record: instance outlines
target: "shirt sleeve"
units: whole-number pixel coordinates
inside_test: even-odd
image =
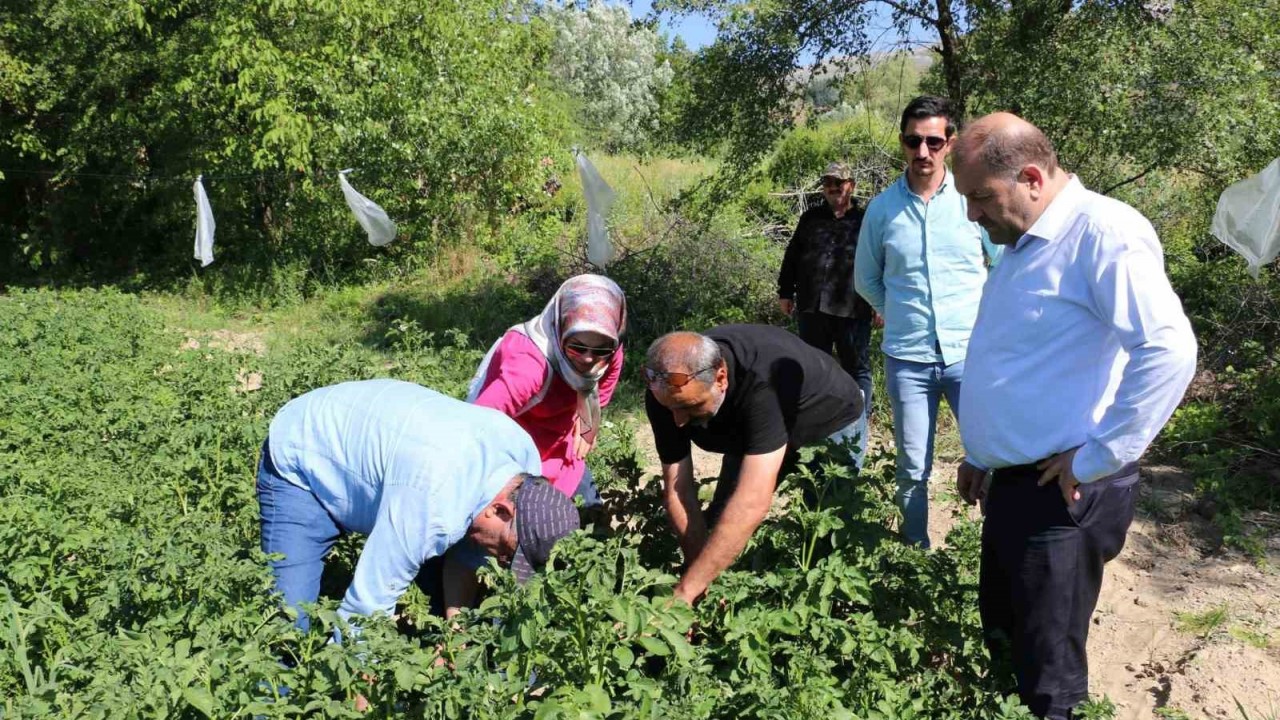
[[[798,222],[795,230],[786,248],[778,279],[778,298],[783,299],[793,299],[796,291],[796,271],[797,257],[800,251],[800,245],[804,242],[803,237],[805,223],[803,214]]]
[[[1087,441],[1076,451],[1072,470],[1080,482],[1090,482],[1115,472],[1128,463],[1137,461],[1177,407],[1195,372],[1197,348],[1191,326],[1164,272],[1162,258],[1140,239],[1127,237],[1109,242],[1101,238],[1087,267],[1096,317],[1115,332],[1128,355],[1115,396]]]
[[[392,485],[384,488],[382,501],[374,526],[367,539],[356,566],[352,580],[339,607],[338,615],[349,622],[352,616],[368,616],[377,612],[392,613],[399,598],[414,580],[422,564],[430,558],[442,555],[455,540],[445,528],[428,526],[428,494],[423,488]]]
[[[661,405],[649,390],[645,392],[645,408],[654,438],[655,445],[661,462],[668,465],[680,462],[691,455],[691,443],[687,436],[675,423],[671,411]]]
[[[491,357],[486,377],[474,404],[495,409],[510,417],[515,417],[541,389],[546,379],[546,359],[530,341],[516,333],[508,333],[501,341]]]
[[[877,204],[873,202],[868,208],[860,228],[855,256],[854,283],[856,291],[880,314],[884,315],[885,289],[883,278],[884,254],[879,215],[875,210]]]
[[[624,362],[624,347],[620,345],[611,358],[609,368],[599,382],[598,388],[599,392],[599,401],[602,408],[608,405],[616,388],[620,378]]]

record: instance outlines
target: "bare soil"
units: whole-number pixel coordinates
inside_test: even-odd
[[[1214,525],[1199,514],[1206,511],[1194,499],[1191,479],[1178,467],[1154,465],[1144,468],[1136,516],[1122,554],[1108,565],[1089,640],[1090,686],[1095,697],[1107,696],[1116,706],[1118,720],[1197,718],[1252,720],[1280,718],[1280,563],[1280,533],[1271,533],[1262,562],[1225,548]],[[979,509],[965,507],[954,494],[955,469],[959,459],[950,417],[942,422],[931,488],[930,535],[935,548],[944,546],[947,532],[966,512],[977,518]],[[656,475],[661,471],[649,430],[642,417],[635,422],[637,445],[645,455],[647,475]],[[719,456],[694,450],[696,477],[715,477],[719,470]],[[1262,526],[1274,520],[1262,514],[1246,520]]]

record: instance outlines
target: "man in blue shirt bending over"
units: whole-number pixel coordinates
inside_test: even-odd
[[[578,513],[570,500],[537,475],[542,463],[532,440],[513,420],[494,410],[464,403],[413,383],[385,379],[344,383],[312,391],[287,403],[273,419],[258,471],[257,492],[261,510],[262,550],[284,556],[271,562],[276,585],[286,605],[298,611],[297,625],[306,631],[310,621],[298,604],[317,600],[325,555],[343,532],[358,532],[368,536],[338,613],[343,619],[380,612],[393,613],[396,602],[412,581],[430,585],[433,605],[448,616],[475,601],[475,571],[489,554],[510,566],[522,583],[546,562],[553,544],[578,527]]]
[[[957,192],[944,162],[951,149],[957,127],[952,103],[944,98],[925,96],[911,100],[901,116],[900,141],[906,164],[906,173],[869,203],[858,238],[854,275],[856,289],[884,319],[885,380],[894,418],[898,499],[904,517],[902,533],[906,541],[928,547],[927,483],[931,473],[936,419],[942,395],[958,418],[965,355],[986,276],[984,245],[994,262],[1000,254],[979,225],[968,220],[965,199]]]

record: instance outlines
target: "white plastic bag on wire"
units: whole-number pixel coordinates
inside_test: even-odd
[[[1280,157],[1268,165],[1261,173],[1229,186],[1220,197],[1211,227],[1211,234],[1246,258],[1250,274],[1257,279],[1261,267],[1276,259],[1280,252]]]
[[[383,246],[391,242],[397,234],[397,226],[381,207],[354,189],[347,180],[345,175],[353,170],[347,169],[339,172],[340,186],[346,201],[361,227],[367,232],[369,244],[376,246]]]
[[[576,161],[588,207],[588,231],[587,258],[590,263],[600,269],[604,269],[615,257],[614,249],[608,236],[606,221],[610,207],[616,198],[616,194],[600,175],[596,169],[583,153],[575,151]]]
[[[214,261],[213,250],[214,237],[216,225],[208,198],[202,184],[202,175],[199,175],[193,185],[193,189],[197,208],[196,229],[194,247],[194,257],[201,261],[201,266],[206,267]]]

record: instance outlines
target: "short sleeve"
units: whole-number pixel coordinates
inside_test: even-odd
[[[645,408],[653,434],[655,444],[660,460],[665,464],[676,464],[691,455],[691,444],[687,435],[675,423],[671,411],[661,405],[649,390],[645,392]]]

